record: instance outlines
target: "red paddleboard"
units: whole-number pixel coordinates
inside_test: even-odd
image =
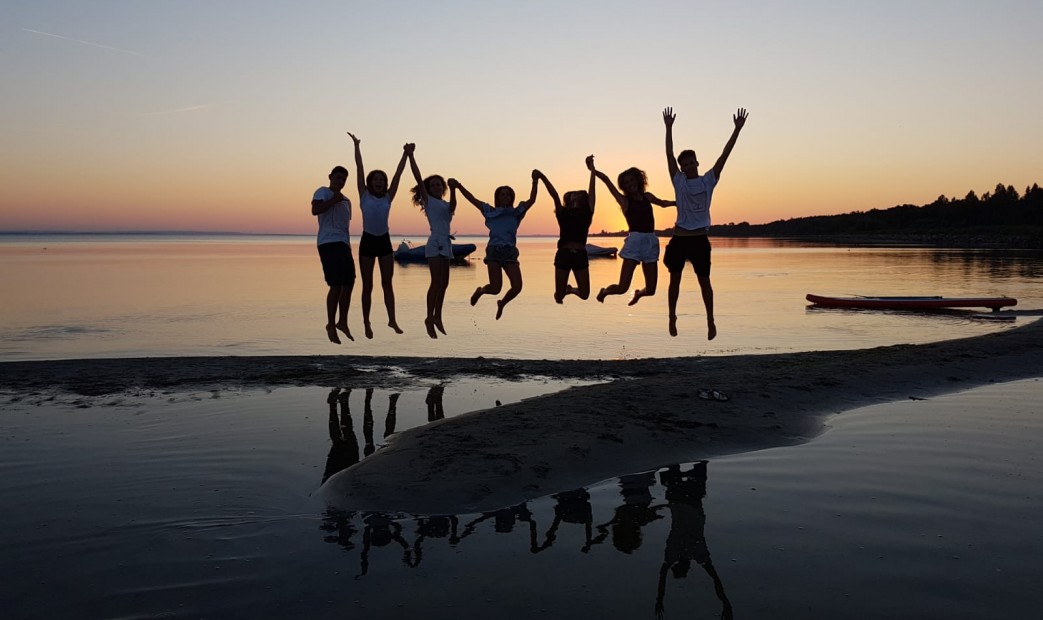
[[[934,296],[888,297],[857,296],[853,297],[832,297],[809,294],[805,298],[810,302],[821,307],[875,309],[906,310],[919,310],[961,308],[976,308],[983,307],[997,310],[1002,307],[1013,306],[1017,304],[1017,299],[1005,297],[957,298]]]

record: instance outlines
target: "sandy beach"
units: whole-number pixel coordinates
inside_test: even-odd
[[[117,395],[151,395],[173,390],[200,389],[223,390],[310,385],[336,387],[407,384],[419,378],[449,378],[454,376],[596,378],[604,381],[488,410],[471,413],[398,434],[387,448],[332,478],[324,488],[326,500],[335,507],[431,514],[478,512],[589,484],[623,473],[650,469],[673,463],[803,442],[820,433],[826,416],[868,404],[931,396],[996,382],[1043,376],[1043,323],[1037,321],[992,335],[921,345],[904,345],[847,351],[612,361],[572,361],[334,356],[161,358],[0,363],[0,386],[10,402],[32,403],[60,397],[85,407],[102,404]],[[700,399],[699,389],[716,389],[730,398],[726,401]]]

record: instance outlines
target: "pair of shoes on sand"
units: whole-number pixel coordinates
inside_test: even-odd
[[[702,388],[698,392],[698,398],[706,400],[724,401],[728,401],[729,397],[725,394],[715,389]]]

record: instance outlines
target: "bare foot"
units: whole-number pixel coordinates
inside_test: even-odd
[[[634,292],[632,298],[628,301],[628,306],[632,306],[636,304],[641,298],[645,296],[644,289],[639,289]]]
[[[338,336],[334,325],[326,325],[326,331],[330,342],[337,344],[341,344],[341,341]]]
[[[434,327],[434,323],[430,317],[427,317],[424,322],[427,333],[429,337],[434,339],[438,337]]]
[[[596,298],[599,303],[603,303],[607,293],[606,292],[606,288],[601,288],[599,292],[596,297]]]
[[[373,331],[370,323],[365,321],[364,325],[364,329],[366,338],[371,339],[373,338]]]
[[[505,304],[504,300],[497,300],[497,310],[495,318],[498,320],[501,318]]]
[[[669,332],[672,337],[676,337],[678,333],[677,330],[676,323],[677,319],[676,316],[669,316]]]
[[[403,330],[399,327],[395,321],[389,321],[388,326],[392,328],[397,334],[404,334]]]
[[[440,317],[433,318],[433,324],[443,335],[447,335],[447,333]]]
[[[707,340],[713,340],[717,334],[717,330],[713,319],[708,319],[708,333]]]
[[[471,296],[470,301],[470,306],[475,306],[483,293],[482,287],[478,287]]]
[[[340,322],[336,325],[336,329],[344,333],[344,334],[349,340],[354,341],[354,339],[350,332],[348,327],[346,321]]]

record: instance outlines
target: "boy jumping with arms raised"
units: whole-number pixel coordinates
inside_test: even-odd
[[[714,317],[713,302],[713,292],[710,279],[711,247],[707,236],[711,222],[710,217],[710,207],[712,194],[737,138],[747,119],[747,111],[741,107],[733,117],[734,130],[723,151],[711,170],[704,175],[699,175],[698,169],[699,163],[694,150],[685,150],[674,160],[672,130],[675,117],[671,107],[666,107],[663,112],[666,154],[669,172],[676,194],[677,217],[673,235],[666,248],[663,261],[670,274],[668,293],[669,321],[669,332],[672,337],[677,335],[676,320],[676,308],[684,266],[686,262],[691,262],[697,276],[706,310],[708,340],[713,340],[717,333]]]

